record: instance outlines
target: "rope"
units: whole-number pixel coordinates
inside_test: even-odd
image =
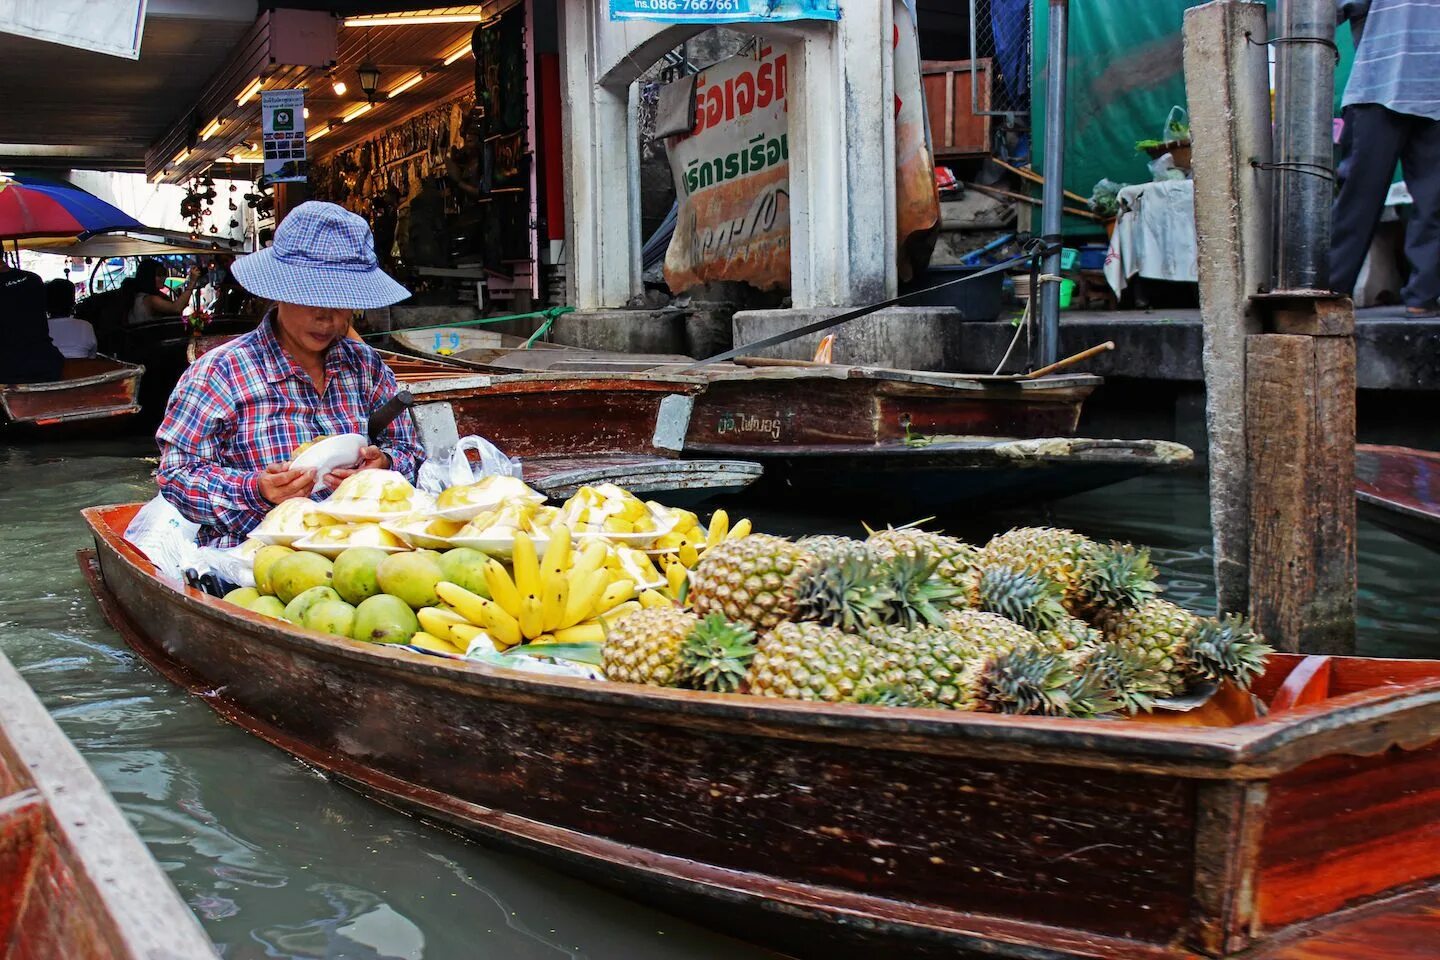
[[[1052,274],[1041,274],[1036,277],[1036,284],[1032,286],[1030,294],[1026,299],[1023,313],[1016,325],[1016,332],[992,375],[998,376],[1008,362],[1022,334],[1029,331],[1033,316],[1032,309],[1039,292],[1038,283],[1058,282],[1063,279],[1060,275]]]
[[[1336,178],[1334,171],[1326,165],[1299,161],[1286,161],[1264,162],[1252,159],[1251,166],[1256,169],[1271,171],[1288,171],[1313,176],[1334,182]]]
[[[385,337],[397,332],[418,332],[430,330],[491,325],[516,320],[544,317],[544,321],[525,342],[522,349],[529,349],[540,337],[549,332],[555,320],[567,313],[575,312],[576,308],[568,306],[561,306],[525,313],[414,327],[407,327],[400,331],[380,331],[361,335],[362,339]]]
[[[1337,65],[1341,58],[1338,46],[1334,41],[1323,37],[1306,36],[1278,37],[1265,41],[1256,41],[1250,31],[1246,31],[1244,35],[1247,42],[1253,45],[1263,47],[1271,45],[1291,43],[1304,44],[1317,44],[1328,48],[1333,52]]]

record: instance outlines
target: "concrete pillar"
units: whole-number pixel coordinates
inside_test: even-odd
[[[1249,605],[1250,498],[1246,436],[1246,336],[1261,332],[1260,314],[1251,299],[1269,281],[1271,270],[1271,175],[1252,166],[1252,160],[1268,161],[1272,154],[1267,54],[1265,48],[1247,39],[1268,37],[1265,5],[1237,0],[1215,0],[1184,12],[1184,66],[1192,129],[1201,312],[1203,322],[1211,507],[1219,610],[1242,613]]]
[[[897,291],[893,55],[893,9],[889,3],[849,2],[839,23],[805,25],[774,37],[792,44],[792,75],[790,91],[790,182],[792,301],[797,308],[855,305],[893,296]]]

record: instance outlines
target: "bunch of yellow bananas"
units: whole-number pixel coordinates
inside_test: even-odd
[[[750,519],[741,519],[732,528],[727,512],[718,508],[712,516],[708,527],[700,525],[698,516],[692,512],[678,509],[670,509],[669,514],[675,521],[675,528],[655,541],[654,548],[671,551],[674,558],[687,569],[693,568],[705,551],[723,542],[743,537],[751,533],[752,525]]]
[[[582,486],[560,509],[560,521],[576,532],[594,534],[619,534],[652,533],[659,529],[656,516],[648,506],[633,494],[612,483],[604,483],[594,487]]]
[[[428,620],[437,626],[448,626],[451,641],[467,645],[482,632],[500,651],[524,642],[598,642],[604,639],[604,621],[642,608],[635,599],[636,580],[617,576],[607,564],[612,548],[602,541],[591,542],[579,554],[573,553],[569,528],[557,524],[550,532],[550,540],[543,557],[538,557],[532,539],[522,531],[514,535],[513,574],[497,559],[487,560],[483,573],[491,598],[481,597],[453,583],[443,581],[436,586],[436,593],[452,610],[429,613]],[[453,622],[451,612],[465,623]],[[426,618],[420,623],[430,633]]]

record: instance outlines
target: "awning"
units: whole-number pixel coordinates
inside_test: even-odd
[[[240,254],[246,252],[237,244],[229,244],[216,240],[192,240],[188,236],[170,231],[156,231],[152,234],[130,233],[100,234],[80,242],[72,238],[41,238],[19,241],[19,247],[37,252],[72,257],[100,258],[153,256],[174,254],[189,255],[212,253],[229,253]]]

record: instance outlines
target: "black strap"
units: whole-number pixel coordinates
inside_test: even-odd
[[[882,309],[899,304],[911,298],[974,280],[1010,268],[1027,260],[1035,260],[1040,255],[1031,252],[1028,246],[1027,252],[974,273],[926,288],[905,293],[890,299],[871,304],[843,314],[813,322],[804,326],[736,347],[730,350],[704,359],[682,368],[678,372],[690,371],[712,363],[723,362],[756,350],[765,349],[860,318]]]

